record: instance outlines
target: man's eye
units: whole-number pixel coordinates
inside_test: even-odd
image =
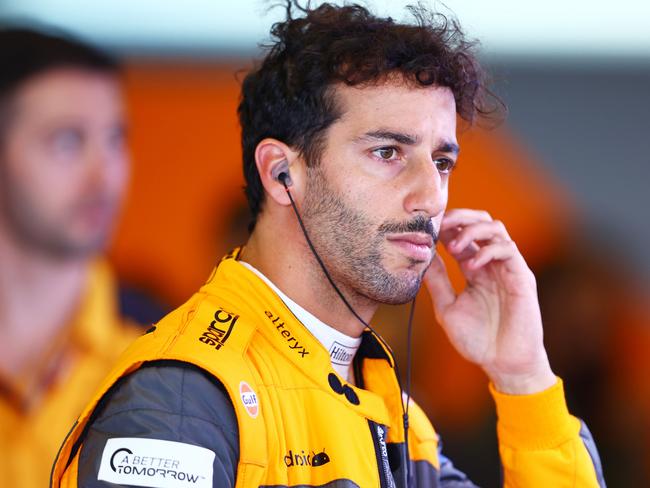
[[[437,168],[439,172],[443,174],[447,174],[451,172],[455,165],[455,163],[453,160],[446,158],[442,158],[435,160],[435,163]]]
[[[56,150],[68,153],[70,152],[77,151],[83,143],[83,135],[79,130],[73,129],[63,129],[58,131],[54,134],[53,143]]]
[[[126,144],[126,132],[124,128],[120,126],[116,128],[110,132],[108,142],[112,149],[123,150]]]
[[[383,147],[373,151],[373,154],[379,158],[386,161],[396,159],[398,154],[397,148],[392,147]]]

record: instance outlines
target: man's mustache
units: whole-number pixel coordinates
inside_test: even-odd
[[[386,222],[380,225],[379,230],[380,234],[418,232],[427,234],[431,236],[435,245],[439,239],[438,233],[436,231],[433,226],[432,219],[421,216],[418,216],[407,222]]]

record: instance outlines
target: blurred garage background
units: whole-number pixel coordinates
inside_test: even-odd
[[[445,14],[455,13],[470,36],[481,39],[481,56],[492,74],[494,89],[509,106],[508,122],[495,129],[468,128],[460,134],[462,157],[452,180],[451,205],[484,209],[504,221],[537,275],[548,349],[554,369],[566,382],[570,409],[588,423],[600,448],[606,479],[611,487],[650,486],[650,217],[650,2],[628,0],[618,2],[549,0],[545,2],[448,0],[431,4]],[[271,25],[283,12],[260,0],[221,1],[217,0],[113,0],[105,3],[76,0],[0,0],[1,22],[35,23],[62,29],[105,48],[124,60],[133,170],[130,194],[110,256],[123,280],[152,293],[174,308],[201,284],[220,255],[246,239],[247,222],[236,111],[240,78],[258,55]],[[414,396],[426,410],[443,438],[446,454],[480,486],[498,486],[500,475],[492,404],[483,374],[457,356],[436,324],[427,295],[422,292],[415,317]],[[400,307],[382,309],[376,322],[404,362],[406,310]],[[401,19],[408,17],[403,1],[366,1],[375,11]],[[457,270],[451,269],[457,284],[463,286]]]

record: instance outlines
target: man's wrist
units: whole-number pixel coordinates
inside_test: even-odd
[[[497,430],[500,444],[517,449],[537,450],[554,448],[564,443],[578,435],[580,428],[580,421],[569,414],[566,404],[562,380],[556,377],[556,383],[549,388],[536,394],[524,395],[512,395],[498,392],[493,384],[490,384],[490,392],[495,401],[498,419]]]
[[[512,374],[512,373],[487,372],[490,380],[498,392],[513,395],[528,395],[541,392],[551,387],[556,384],[557,378],[548,364],[539,370],[532,372]]]

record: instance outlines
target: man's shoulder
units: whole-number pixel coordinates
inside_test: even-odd
[[[98,482],[98,476],[110,461],[111,468],[114,456],[118,451],[138,450],[137,456],[145,451],[149,457],[156,452],[163,458],[185,459],[191,465],[191,457],[209,454],[208,458],[214,458],[214,469],[221,478],[230,480],[229,486],[234,485],[237,462],[239,456],[238,423],[234,407],[223,386],[213,377],[191,364],[166,360],[149,362],[118,381],[108,393],[90,420],[81,449],[78,465],[79,486],[105,486]],[[116,475],[114,467],[105,473],[101,479],[128,484],[130,472],[119,471]],[[109,462],[106,452],[113,453]]]
[[[256,322],[241,312],[242,308],[216,295],[199,292],[182,305],[163,318],[131,345],[118,361],[111,385],[135,370],[139,370],[152,362],[169,361],[188,364],[203,371],[223,384],[231,395],[239,390],[241,381],[253,384],[246,352],[250,341],[256,330]],[[152,370],[139,372],[138,377],[143,375],[151,380],[155,380],[155,373],[160,367]],[[171,365],[165,365],[164,372]],[[172,367],[172,373],[177,370]]]
[[[233,407],[223,384],[215,377],[204,370],[190,363],[172,360],[156,360],[143,364],[140,368],[120,379],[107,394],[102,416],[106,418],[130,412],[157,412],[188,417],[212,419],[219,419],[227,412],[231,412]]]
[[[166,341],[164,349],[167,353],[174,350],[185,351],[189,349],[200,356],[207,354],[215,355],[218,353],[223,355],[234,356],[243,354],[256,329],[256,322],[246,313],[247,307],[245,303],[238,303],[220,296],[199,291],[184,304],[177,308],[162,319],[151,328],[152,339],[156,338],[160,341]]]

